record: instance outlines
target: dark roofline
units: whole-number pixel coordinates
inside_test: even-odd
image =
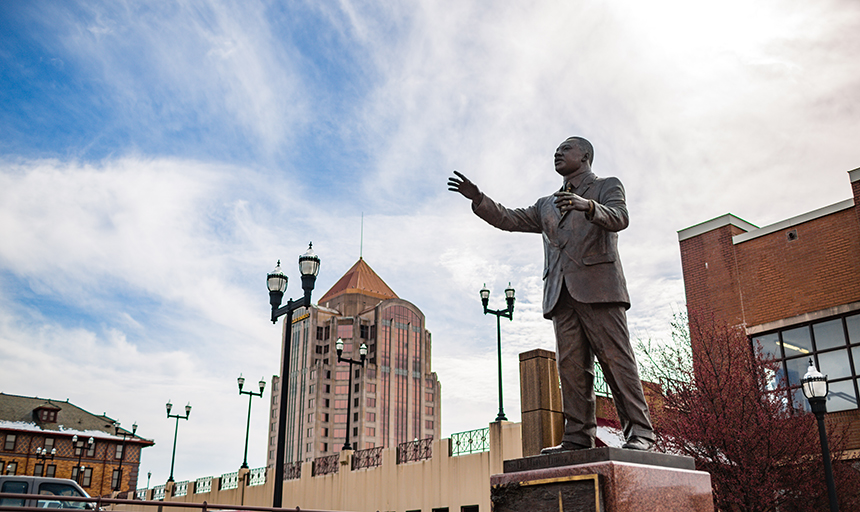
[[[30,424],[37,428],[39,432],[56,436],[71,437],[76,434],[67,430],[88,431],[96,431],[104,433],[106,438],[121,438],[123,431],[127,436],[126,442],[141,444],[145,446],[151,446],[155,444],[154,440],[147,439],[133,433],[121,427],[120,437],[116,435],[114,426],[115,420],[104,413],[100,415],[96,415],[72,403],[67,399],[63,401],[46,398],[17,395],[0,392],[0,420]],[[58,411],[57,423],[41,423],[32,416],[35,410],[48,408]],[[17,429],[13,427],[7,427],[3,430],[23,432],[35,432],[30,429]],[[61,425],[65,430],[60,430]],[[102,438],[97,435],[93,437]],[[56,428],[46,428],[51,426]]]

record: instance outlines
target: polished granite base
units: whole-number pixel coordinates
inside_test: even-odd
[[[505,461],[504,466],[505,473],[491,476],[491,496],[494,512],[528,511],[533,512],[553,511],[566,512],[661,512],[665,511],[714,512],[710,474],[693,470],[692,459],[663,454],[605,447],[599,448]]]

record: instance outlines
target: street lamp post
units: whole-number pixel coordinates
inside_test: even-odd
[[[342,450],[351,450],[352,448],[349,442],[350,434],[351,407],[352,399],[351,395],[352,391],[352,381],[353,365],[363,366],[365,362],[368,349],[366,343],[362,342],[359,349],[360,359],[357,361],[350,358],[343,358],[342,355],[344,344],[343,340],[339,338],[336,342],[336,349],[339,362],[345,362],[349,364],[349,376],[346,427],[346,432],[345,441]]]
[[[493,310],[488,308],[490,291],[485,286],[480,291],[481,298],[485,315],[489,313],[495,315],[497,319],[497,342],[498,364],[498,379],[499,411],[495,421],[507,421],[503,408],[502,371],[502,364],[501,341],[500,318],[505,317],[512,321],[514,308],[515,296],[515,291],[510,284],[505,291],[507,309],[501,310]]]
[[[75,480],[79,485],[82,485],[82,474],[85,468],[82,465],[82,458],[84,451],[84,442],[82,441],[78,442],[78,436],[74,435],[72,439],[72,443],[75,448],[80,450],[79,454],[79,458],[77,468],[77,474]],[[86,443],[87,449],[93,446],[94,442],[94,438],[90,436]]]
[[[801,380],[803,393],[809,402],[811,409],[817,420],[823,459],[830,511],[838,512],[838,504],[833,475],[824,417],[826,412],[826,398],[829,391],[829,386],[826,375],[821,374],[815,367],[810,357],[808,371]]]
[[[238,381],[239,393],[240,395],[245,394],[249,395],[248,417],[246,427],[246,434],[244,450],[244,459],[241,468],[248,468],[247,457],[248,449],[249,429],[251,413],[251,401],[254,396],[262,397],[266,383],[262,378],[259,382],[259,393],[251,391],[243,391],[243,388],[245,380],[240,373],[240,377],[236,380]]]
[[[178,423],[179,419],[189,420],[191,409],[190,403],[185,406],[185,415],[171,415],[172,404],[169,400],[166,405],[167,417],[176,419],[175,431],[171,464],[170,476],[169,477],[168,482],[174,482],[174,471],[175,455],[178,433]]]
[[[113,490],[116,491],[120,491],[123,473],[122,472],[122,466],[125,453],[125,447],[126,439],[129,434],[126,430],[120,428],[120,423],[115,421],[114,426],[116,436],[122,435],[123,439],[120,454],[120,458],[118,472],[118,476],[116,486]],[[131,436],[134,437],[138,426],[136,422],[132,426]]]
[[[271,321],[275,324],[280,316],[286,315],[285,324],[285,335],[283,351],[283,359],[280,377],[278,429],[275,468],[275,479],[273,493],[273,507],[280,508],[282,501],[284,472],[285,468],[285,452],[287,421],[287,391],[289,376],[289,364],[291,344],[292,318],[293,312],[298,308],[311,306],[311,294],[320,268],[320,258],[312,251],[312,243],[307,250],[298,260],[304,296],[296,301],[289,299],[286,305],[281,306],[284,293],[287,287],[288,278],[281,270],[279,260],[275,269],[267,275],[267,284],[270,296],[270,303],[272,308]]]

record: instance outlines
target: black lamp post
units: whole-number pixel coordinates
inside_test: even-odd
[[[820,373],[815,367],[810,357],[808,371],[801,380],[803,393],[809,402],[812,411],[816,416],[820,438],[829,502],[830,512],[838,512],[838,503],[835,488],[824,418],[826,411],[826,398],[829,391],[829,385],[826,376]]]
[[[244,379],[240,373],[240,377],[236,380],[238,381],[239,393],[240,395],[245,394],[249,395],[248,417],[246,427],[246,434],[244,450],[244,461],[240,468],[248,468],[247,457],[248,449],[249,429],[251,413],[251,401],[254,396],[262,397],[266,383],[262,378],[259,382],[259,393],[251,391],[243,391]]]
[[[351,407],[352,399],[351,395],[352,391],[352,379],[353,365],[363,366],[365,362],[368,349],[366,344],[362,342],[359,349],[360,359],[357,361],[350,358],[343,358],[342,355],[344,344],[343,340],[339,338],[336,342],[336,349],[339,362],[345,362],[349,364],[349,384],[348,391],[346,433],[345,442],[341,450],[351,450],[352,448],[349,442],[350,434]]]
[[[275,478],[273,494],[273,507],[280,508],[282,503],[283,485],[285,465],[285,452],[287,421],[287,393],[293,312],[299,307],[311,307],[311,294],[320,268],[320,260],[313,250],[310,243],[307,252],[299,257],[299,266],[304,294],[302,298],[297,301],[289,300],[285,306],[281,306],[288,279],[281,269],[279,260],[275,269],[267,275],[267,284],[270,296],[270,303],[272,307],[271,319],[274,324],[280,316],[286,315],[285,324],[285,336],[283,352],[283,360],[280,377],[279,401],[278,432],[275,467]]]
[[[116,491],[121,491],[122,475],[122,466],[125,453],[125,447],[126,439],[129,434],[126,430],[120,428],[120,423],[115,421],[114,425],[115,431],[115,435],[118,436],[122,435],[123,439],[120,454],[120,459],[118,471],[118,475],[116,487],[113,489]],[[134,438],[138,426],[136,422],[132,426],[133,429],[130,435]]]
[[[515,296],[515,291],[510,284],[505,291],[507,305],[507,309],[503,310],[493,310],[488,308],[488,304],[490,292],[485,285],[480,291],[480,293],[485,315],[489,313],[495,315],[497,319],[497,341],[498,363],[499,411],[495,421],[507,421],[503,408],[502,371],[501,336],[500,323],[500,318],[505,317],[512,321],[514,308]]]
[[[171,415],[172,404],[169,400],[166,405],[167,417],[176,419],[175,431],[172,456],[170,474],[168,482],[174,482],[174,471],[175,455],[178,433],[178,423],[179,419],[189,420],[191,409],[190,403],[185,406],[185,415]]]
[[[72,442],[74,447],[80,450],[78,463],[77,468],[77,473],[75,481],[80,485],[82,485],[82,473],[85,468],[81,465],[82,461],[82,457],[84,452],[84,442],[82,441],[79,443],[77,435],[73,435]],[[94,438],[90,436],[86,443],[87,449],[93,446],[94,442]]]

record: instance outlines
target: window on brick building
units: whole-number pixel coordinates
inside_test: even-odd
[[[39,477],[43,476],[44,466],[45,465],[41,463],[37,463],[34,465],[33,476]]]
[[[772,357],[779,361],[779,369],[772,377],[771,387],[775,387],[786,379],[791,389],[791,399],[794,406],[808,410],[809,405],[800,388],[800,380],[807,371],[810,357],[819,371],[828,376],[829,390],[827,401],[827,411],[832,412],[857,409],[860,383],[860,314],[854,313],[754,335],[751,339],[754,346],[760,346],[764,355]]]
[[[45,476],[46,477],[51,478],[55,477],[56,471],[56,465],[51,464],[46,467]]]
[[[122,444],[116,444],[115,456],[114,458],[118,460],[122,459],[123,455],[123,450],[124,448]]]
[[[7,434],[5,437],[4,447],[4,451],[15,451],[16,440],[17,436],[14,434]]]
[[[14,461],[8,463],[5,467],[4,472],[5,475],[16,475],[17,473],[18,462]]]
[[[92,483],[92,468],[88,467],[84,469],[83,474],[83,479],[81,485],[83,487],[90,487]]]

